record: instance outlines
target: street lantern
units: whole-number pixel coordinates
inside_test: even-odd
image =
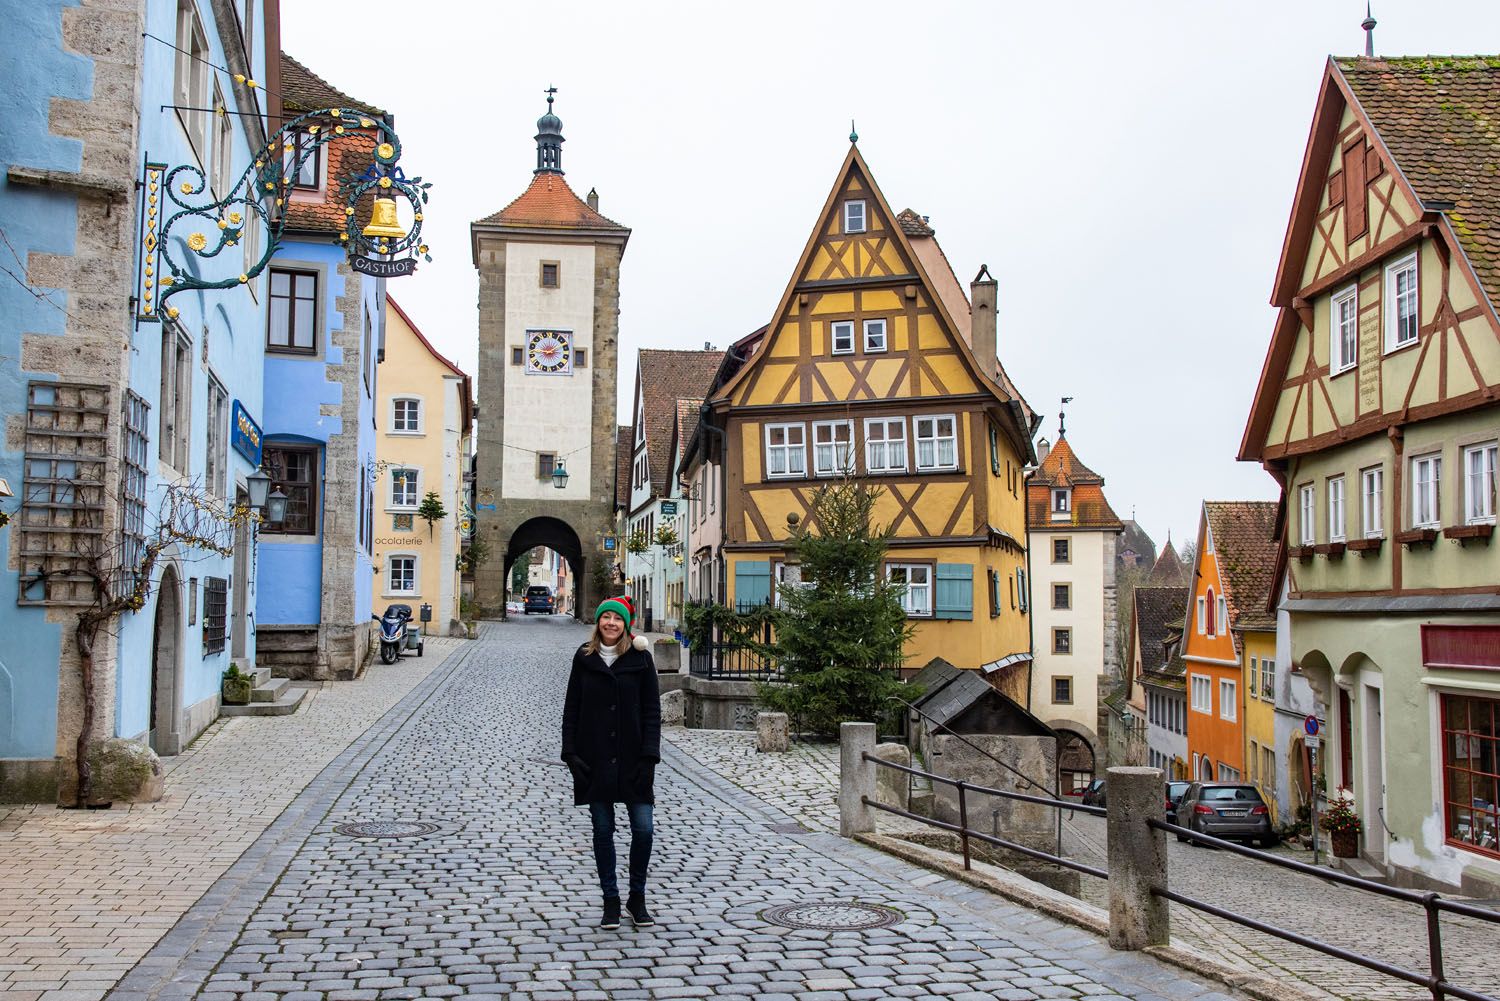
[[[249,508],[258,512],[263,511],[266,505],[270,482],[270,477],[262,466],[246,478]]]
[[[565,468],[563,461],[559,458],[555,463],[552,477],[555,488],[560,490],[565,488],[569,478],[569,475]]]
[[[270,524],[277,525],[284,523],[286,513],[288,496],[278,487],[267,497],[266,516]]]

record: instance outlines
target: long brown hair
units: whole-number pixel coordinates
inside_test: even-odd
[[[599,623],[597,618],[589,639],[584,646],[584,654],[591,655],[597,653],[604,645],[599,628]],[[629,650],[631,642],[628,629],[622,629],[621,636],[614,648],[616,654],[621,655]],[[618,613],[610,611],[604,614],[615,614],[618,618]]]

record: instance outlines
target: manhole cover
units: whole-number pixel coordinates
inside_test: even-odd
[[[808,902],[780,905],[762,911],[760,916],[766,921],[789,928],[834,931],[855,931],[889,927],[903,921],[904,915],[896,909],[880,905],[844,902]]]
[[[435,832],[439,829],[437,825],[425,822],[379,821],[369,821],[339,824],[334,828],[335,832],[349,837],[368,839],[391,839],[421,837]]]

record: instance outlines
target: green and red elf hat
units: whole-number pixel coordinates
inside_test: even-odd
[[[632,637],[632,646],[638,650],[647,650],[648,644],[644,636],[634,636],[631,631],[636,618],[633,602],[628,596],[622,596],[608,598],[601,602],[596,609],[595,622],[606,612],[611,612],[619,616],[624,620],[626,635]]]

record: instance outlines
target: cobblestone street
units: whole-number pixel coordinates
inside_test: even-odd
[[[584,631],[570,622],[551,618],[491,626],[412,691],[303,791],[116,988],[112,998],[312,999],[343,1001],[513,993],[545,1000],[739,996],[836,1001],[893,997],[1166,999],[1232,998],[1146,956],[1113,952],[1095,937],[830,834],[801,830],[792,815],[732,785],[684,751],[668,745],[657,781],[659,803],[651,898],[660,924],[647,930],[596,931],[598,901],[585,811],[572,807],[564,770],[556,760],[561,697],[568,659]],[[793,930],[771,924],[762,914],[774,905],[823,901],[883,905],[896,909],[893,926],[857,932]],[[428,835],[396,840],[356,839],[334,830],[350,821],[409,821],[433,825]]]
[[[1425,920],[1420,909],[1220,852],[1168,840],[1170,871],[1173,889],[1419,972],[1427,968]],[[698,760],[789,813],[810,829],[836,831],[839,754],[835,743],[795,743],[786,755],[757,755],[752,734],[674,729],[667,736]],[[1226,921],[1173,904],[1173,940],[1240,967],[1297,983],[1311,993],[1354,1001],[1402,1001],[1431,998],[1425,991]],[[1491,992],[1500,989],[1500,929],[1484,923],[1450,915],[1443,918],[1446,968],[1450,980]],[[1071,856],[1094,866],[1105,867],[1105,820],[1073,813],[1065,823],[1065,842]],[[1086,875],[1080,884],[1084,901],[1107,908],[1107,886]],[[882,833],[894,833],[893,818],[883,814],[879,817]],[[1310,852],[1282,849],[1303,861],[1311,861]]]

